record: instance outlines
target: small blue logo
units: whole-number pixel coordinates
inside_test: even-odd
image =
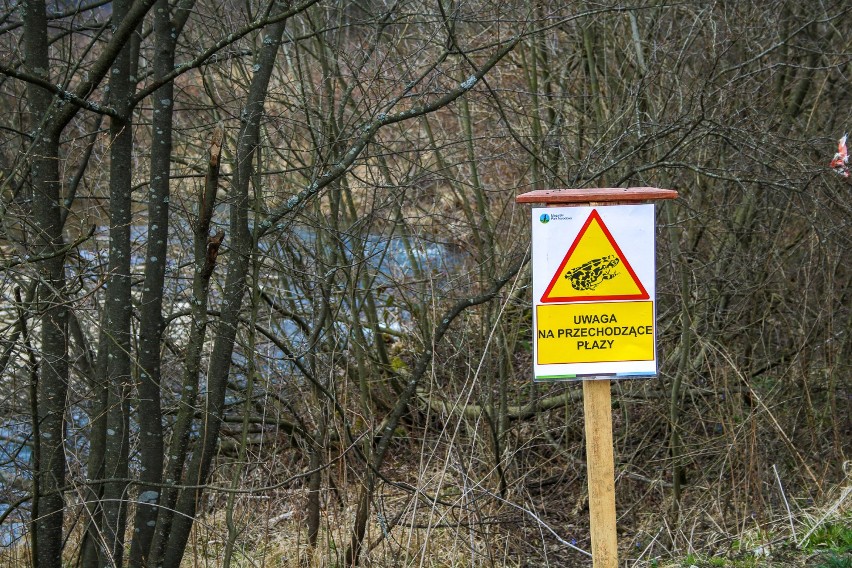
[[[540,217],[540,222],[544,224],[547,224],[550,220],[550,215],[546,213],[543,213]]]

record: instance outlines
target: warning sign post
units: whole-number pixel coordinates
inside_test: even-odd
[[[583,380],[585,428],[593,568],[614,568],[618,566],[615,501],[610,379],[657,375],[655,289],[654,205],[649,201],[677,198],[677,191],[654,188],[628,188],[576,189],[532,191],[517,197],[517,202],[547,205],[532,209],[532,235],[534,379],[538,381]]]

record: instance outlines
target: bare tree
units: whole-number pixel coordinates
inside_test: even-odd
[[[0,17],[2,114],[0,148],[2,294],[12,309],[2,311],[1,405],[30,439],[32,485],[6,499],[32,516],[32,565],[179,566],[201,517],[226,510],[221,562],[233,563],[263,514],[251,499],[302,490],[307,553],[352,566],[381,552],[404,563],[429,549],[395,537],[451,527],[474,559],[505,549],[543,556],[561,512],[582,471],[582,422],[573,385],[529,384],[528,211],[514,206],[514,195],[529,188],[650,185],[680,189],[681,199],[659,211],[659,343],[665,358],[661,382],[618,383],[615,439],[627,525],[641,528],[639,516],[666,509],[671,528],[701,509],[723,528],[741,527],[751,510],[772,515],[764,473],[777,462],[797,495],[816,496],[843,472],[821,463],[843,463],[849,430],[846,376],[850,353],[849,186],[824,167],[851,116],[843,82],[849,70],[845,6],[790,3],[693,5],[399,0],[391,2],[139,0],[58,7],[35,1],[7,7]],[[581,512],[583,497],[572,494],[570,506]]]

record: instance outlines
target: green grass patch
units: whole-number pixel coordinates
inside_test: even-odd
[[[826,549],[837,554],[846,555],[852,554],[852,515],[848,518],[842,519],[836,522],[831,522],[825,523],[815,529],[803,545],[803,549],[811,551],[815,551],[821,549]]]
[[[821,559],[815,568],[852,568],[852,553],[847,553],[840,556],[830,552],[826,557]]]

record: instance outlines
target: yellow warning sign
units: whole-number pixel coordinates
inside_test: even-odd
[[[601,218],[597,210],[593,210],[580,230],[541,298],[542,303],[571,302],[579,301],[642,300],[649,299],[649,295]]]
[[[637,361],[651,361],[655,359],[654,328],[654,310],[652,301],[536,305],[537,333],[537,365],[606,362]]]

